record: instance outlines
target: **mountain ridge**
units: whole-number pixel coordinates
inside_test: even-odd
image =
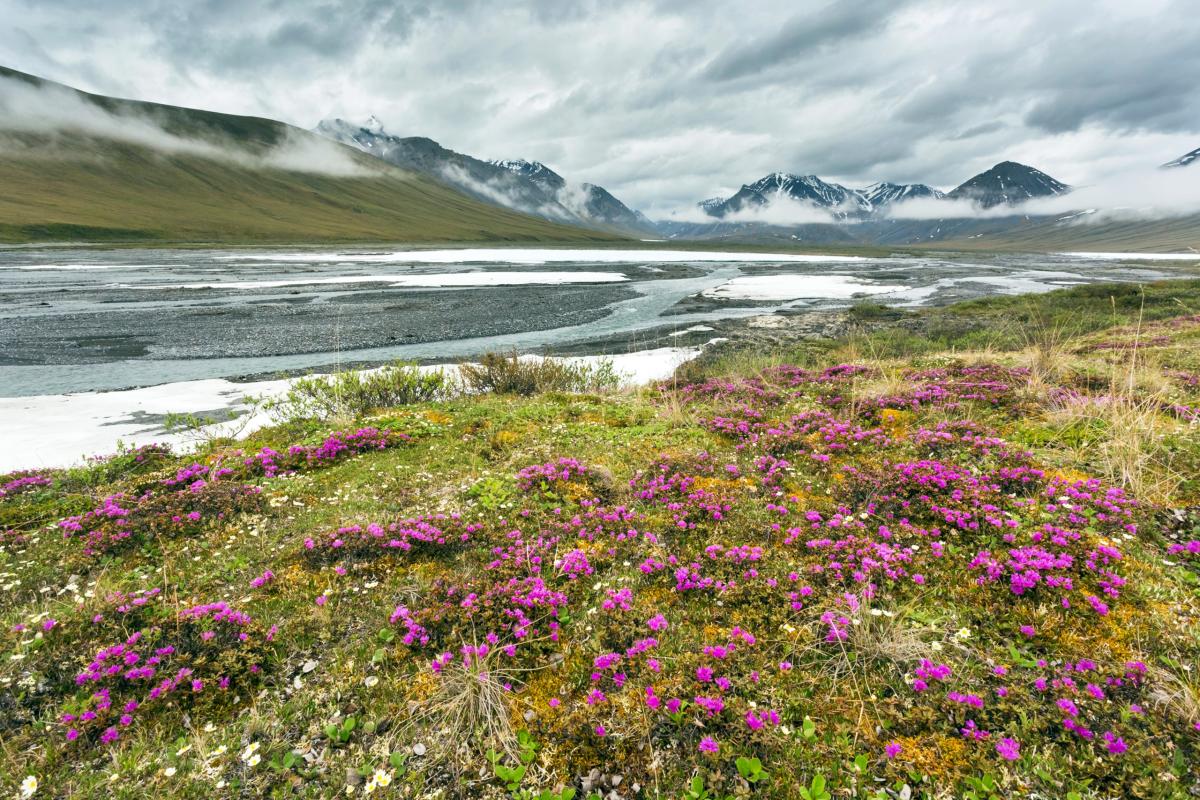
[[[411,171],[402,170],[280,121],[95,95],[9,68],[0,67],[0,183],[0,240],[21,242],[49,240],[211,242],[347,242],[599,241],[618,238],[612,234],[563,225],[480,202]],[[37,127],[13,110],[32,102],[78,115]]]
[[[396,166],[417,171],[480,200],[557,222],[629,233],[643,233],[649,230],[645,218],[626,206],[602,187],[587,183],[573,184],[541,162],[522,159],[484,160],[452,150],[427,137],[395,135],[387,132],[385,126],[372,116],[378,126],[369,126],[337,118],[325,118],[312,130],[316,133],[374,156]]]

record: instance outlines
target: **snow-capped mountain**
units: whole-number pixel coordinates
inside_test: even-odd
[[[703,222],[666,220],[659,223],[659,230],[670,238],[767,239],[829,243],[849,241],[874,244],[909,243],[992,234],[1012,226],[1012,218],[991,216],[981,221],[947,203],[945,218],[927,219],[937,213],[911,217],[895,213],[895,209],[910,200],[968,199],[985,208],[1003,205],[1015,206],[1027,199],[1061,194],[1071,190],[1067,185],[1032,167],[1007,160],[968,180],[948,194],[926,184],[878,182],[857,190],[810,175],[806,176],[777,172],[745,186],[728,198],[712,198],[697,205],[709,219]],[[764,209],[782,198],[828,213],[827,217],[804,215],[740,213]]]
[[[317,133],[375,156],[397,166],[425,174],[481,200],[556,221],[642,233],[653,230],[653,225],[642,215],[628,208],[602,187],[585,183],[574,185],[540,162],[522,160],[486,161],[448,149],[426,137],[401,137],[387,132],[379,119],[373,116],[362,123],[334,118],[323,120],[314,129]]]
[[[884,181],[875,183],[859,191],[871,205],[872,209],[878,209],[893,203],[914,199],[941,199],[945,196],[943,192],[924,184],[898,184]]]
[[[1002,204],[1015,205],[1032,198],[1055,196],[1069,191],[1069,186],[1032,167],[1011,161],[1004,161],[971,178],[947,194],[947,198],[953,200],[971,200],[985,209]]]
[[[1188,166],[1200,160],[1200,148],[1196,149],[1174,160],[1162,165],[1165,168],[1183,167]]]
[[[488,162],[536,183],[549,191],[559,191],[565,186],[565,180],[560,176],[541,162],[522,159],[514,159],[510,160],[495,160]]]
[[[945,196],[941,191],[924,184],[900,184],[888,182],[878,182],[861,189],[851,189],[840,184],[827,182],[814,175],[800,176],[788,173],[776,172],[744,186],[735,194],[727,199],[713,198],[700,202],[699,208],[711,217],[724,218],[742,211],[765,207],[782,198],[809,205],[829,212],[836,219],[863,219],[891,204],[919,198],[941,199]]]
[[[713,217],[722,218],[745,211],[751,211],[768,206],[782,199],[808,204],[829,211],[834,217],[845,218],[865,214],[871,212],[871,204],[862,194],[839,184],[828,183],[813,175],[800,176],[788,173],[777,172],[766,176],[751,184],[743,185],[737,193],[725,200],[711,199],[703,202],[700,207],[704,212]]]
[[[603,187],[588,183],[572,186],[564,178],[541,162],[521,159],[491,161],[491,163],[535,184],[583,219],[606,226],[641,232],[653,231],[653,223],[638,212],[631,210]]]

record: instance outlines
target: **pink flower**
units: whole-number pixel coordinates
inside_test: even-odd
[[[700,752],[708,754],[718,754],[720,747],[716,740],[709,736],[705,736],[700,742],[698,748]]]
[[[662,614],[658,614],[646,621],[647,626],[652,630],[657,632],[665,630],[669,627],[669,623]]]
[[[901,745],[897,741],[893,741],[885,746],[885,755],[889,760],[893,759],[898,755],[899,755],[902,749]]]
[[[995,747],[997,753],[1003,758],[1009,761],[1017,761],[1020,757],[1020,744],[1012,738],[1005,737],[999,740]]]
[[[1104,733],[1104,739],[1106,743],[1106,748],[1110,754],[1119,755],[1125,752],[1128,748],[1124,740],[1111,731]]]
[[[317,597],[315,601],[317,606],[324,606],[327,601],[327,597],[322,594]]]

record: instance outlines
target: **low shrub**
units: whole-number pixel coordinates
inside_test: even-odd
[[[458,368],[465,388],[471,392],[527,396],[550,391],[573,392],[592,392],[615,388],[620,382],[611,361],[603,361],[593,365],[541,358],[521,359],[514,350],[507,354],[494,352],[484,354],[477,363],[464,363]]]
[[[263,400],[261,407],[280,421],[308,418],[347,420],[357,418],[374,409],[401,406],[447,398],[455,392],[452,385],[441,370],[423,371],[414,364],[398,364],[375,370],[349,370],[327,375],[310,375],[294,381],[285,396]]]

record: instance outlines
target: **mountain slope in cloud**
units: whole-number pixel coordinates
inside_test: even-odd
[[[451,150],[426,137],[403,137],[388,133],[374,116],[364,124],[336,118],[322,120],[314,130],[327,138],[356,148],[396,166],[419,172],[467,193],[480,200],[559,222],[642,234],[653,229],[644,217],[628,208],[602,187],[587,183],[573,184],[540,162],[523,160],[487,161]]]
[[[750,184],[743,185],[739,191],[727,199],[703,201],[700,208],[710,216],[722,219],[753,216],[780,202],[807,205],[823,210],[836,219],[844,219],[870,213],[871,204],[863,194],[839,184],[825,182],[815,175],[799,175],[777,172],[766,176]]]
[[[1172,161],[1162,165],[1165,168],[1172,168],[1189,166],[1194,163],[1200,160],[1200,147]]]
[[[666,237],[742,242],[924,246],[954,246],[980,248],[1166,250],[1200,247],[1200,189],[1177,170],[1144,169],[1111,176],[1096,184],[1074,189],[1034,168],[1007,160],[972,178],[947,195],[925,184],[877,183],[857,191],[810,176],[799,178],[778,172],[744,187],[731,197],[706,200],[693,212],[658,223]],[[869,211],[854,200],[863,200]]]
[[[940,191],[925,184],[898,184],[884,181],[873,184],[860,191],[875,211],[892,204],[918,199],[942,199],[945,195]]]
[[[234,242],[565,240],[576,241],[610,237],[484,204],[422,176],[396,168],[304,130],[276,121],[93,95],[0,66],[0,234],[0,240],[37,241],[57,239]]]

